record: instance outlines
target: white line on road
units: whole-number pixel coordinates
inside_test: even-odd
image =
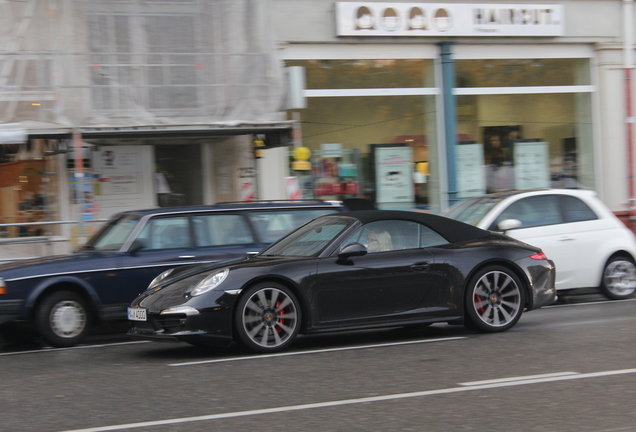
[[[237,361],[250,360],[254,360],[277,357],[282,357],[298,355],[325,353],[331,352],[355,350],[382,347],[386,347],[424,343],[441,342],[464,339],[468,337],[452,337],[450,338],[432,339],[392,343],[368,345],[347,347],[308,351],[288,352],[274,354],[237,357],[190,362],[169,364],[169,366],[188,366],[205,364]]]
[[[98,348],[116,346],[121,345],[125,345],[145,343],[149,343],[152,341],[133,341],[131,342],[125,342],[106,344],[88,345],[82,346],[78,346],[66,348],[51,348],[36,350],[23,351],[4,353],[0,353],[0,356],[4,356],[26,354],[42,353],[51,352],[57,352],[61,351],[83,349]]]
[[[459,384],[463,386],[469,386],[490,384],[494,384],[506,382],[527,380],[528,379],[533,379],[555,377],[571,375],[577,375],[577,372],[558,372],[560,373],[545,374],[521,377],[513,377],[497,379],[460,383]]]
[[[636,298],[628,298],[630,299],[616,300],[605,300],[601,301],[587,302],[563,304],[555,304],[541,307],[543,308],[540,309],[555,308],[575,306],[585,306],[601,304],[617,304],[617,305],[622,303],[636,301]]]
[[[200,416],[153,421],[124,424],[82,429],[70,430],[64,432],[102,432],[176,424],[251,416],[285,412],[297,411],[330,407],[395,400],[428,396],[507,387],[572,380],[631,374],[636,373],[636,368],[592,373],[544,377],[539,376],[531,377],[520,377],[519,380],[487,384],[457,387],[425,391],[349,399],[307,404],[286,406],[272,408],[225,413]]]

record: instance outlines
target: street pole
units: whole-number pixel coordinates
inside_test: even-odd
[[[623,10],[624,52],[624,67],[626,100],[626,118],[627,150],[628,176],[628,191],[629,195],[628,208],[629,226],[632,226],[634,214],[634,171],[633,148],[633,125],[635,121],[632,108],[632,80],[633,58],[633,15],[634,11],[633,4],[633,0],[623,0]]]

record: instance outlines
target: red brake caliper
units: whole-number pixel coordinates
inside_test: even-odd
[[[485,307],[484,309],[482,299],[479,295],[475,294],[475,302],[478,303],[478,302],[482,304],[483,305],[479,307],[478,310],[479,313],[482,314],[485,312]]]
[[[284,310],[281,309],[278,313],[281,317],[285,315],[285,314]],[[282,325],[285,323],[285,320],[282,318],[278,320],[278,323]],[[279,334],[282,330],[283,329],[279,326],[276,326],[276,330]],[[277,301],[275,305],[276,308],[280,307],[281,303],[280,301]]]
[[[475,294],[475,301],[477,305],[478,303],[476,302],[478,302],[482,305],[478,308],[478,312],[482,315],[485,311],[485,307],[484,309],[482,297],[477,294]]]

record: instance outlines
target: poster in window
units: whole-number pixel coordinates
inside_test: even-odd
[[[515,188],[519,190],[541,188],[550,188],[548,143],[547,142],[524,140],[514,142],[515,184]]]
[[[101,195],[135,194],[138,188],[138,175],[137,171],[138,157],[137,150],[124,146],[113,146],[107,147],[100,147],[98,159],[96,164],[99,171],[99,183]]]
[[[376,203],[413,203],[414,197],[412,171],[412,148],[404,146],[397,147],[377,147],[375,150],[375,165],[377,194]]]
[[[485,195],[486,189],[484,167],[484,157],[483,144],[471,142],[460,142],[456,149],[456,159],[457,181],[458,198],[462,199],[465,198]]]

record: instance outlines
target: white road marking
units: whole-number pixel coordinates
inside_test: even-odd
[[[106,426],[100,427],[69,430],[63,432],[102,432],[176,424],[251,416],[285,412],[297,411],[330,407],[395,400],[428,396],[507,387],[544,383],[621,375],[636,373],[636,368],[581,374],[571,374],[556,376],[549,376],[521,377],[512,381],[456,387],[434,390],[406,393],[385,395],[323,402],[244,411],[162,420]]]
[[[30,354],[52,352],[57,352],[61,351],[82,349],[99,348],[114,346],[123,345],[137,344],[144,343],[149,343],[152,341],[133,341],[131,342],[124,342],[108,344],[87,345],[83,346],[79,346],[64,348],[51,348],[36,350],[23,351],[4,353],[0,353],[0,356],[18,355],[25,354]]]
[[[266,354],[260,355],[219,359],[190,362],[169,364],[169,366],[188,366],[205,364],[237,361],[250,360],[254,360],[277,357],[282,357],[298,355],[325,353],[331,352],[355,350],[382,347],[386,347],[424,343],[441,342],[464,339],[468,337],[452,337],[450,338],[432,339],[392,343],[368,345],[337,348],[318,350],[291,352],[286,352],[274,354]]]
[[[602,304],[620,304],[625,302],[629,302],[636,301],[636,298],[629,298],[622,300],[608,300],[589,302],[574,303],[566,304],[555,304],[541,307],[543,308],[540,309],[556,308],[574,306],[584,306]]]
[[[574,375],[579,374],[576,372],[558,372],[560,373],[545,374],[528,376],[514,377],[505,378],[489,380],[478,381],[462,383],[458,384],[464,386],[469,386],[490,384],[494,384],[515,381],[521,381],[531,379],[546,378],[564,376],[570,375]]]

